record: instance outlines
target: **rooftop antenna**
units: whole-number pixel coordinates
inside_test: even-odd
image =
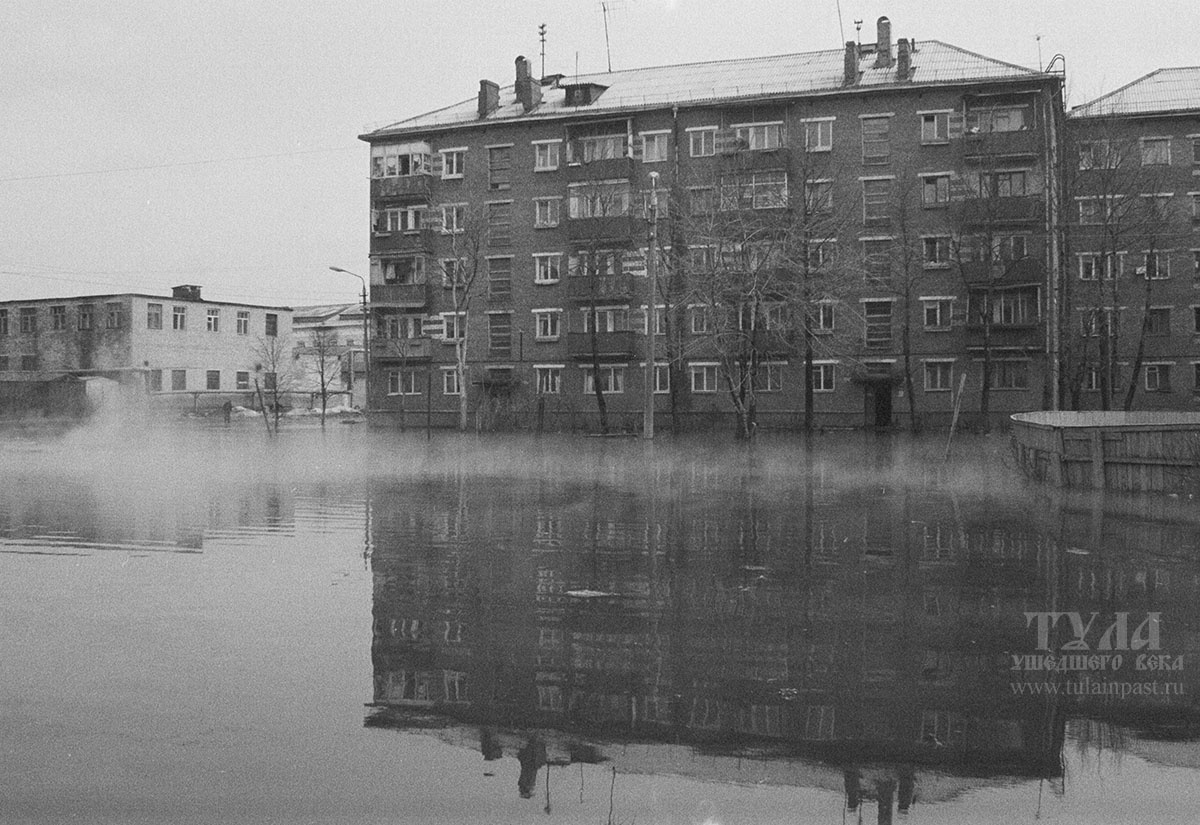
[[[840,39],[839,43],[844,44],[845,40],[841,6],[840,5],[840,0],[837,0],[836,7],[837,5],[837,9],[839,28],[839,33]]]
[[[609,12],[623,7],[624,0],[600,0],[600,6],[603,17],[606,47],[606,52],[608,72],[612,73],[611,53],[609,31]]]
[[[547,27],[545,23],[539,24],[539,36],[541,47],[541,71],[540,78],[545,78],[545,47]]]
[[[861,31],[863,20],[861,19],[854,20],[856,32],[856,41],[857,45],[861,47]]]
[[[1041,67],[1043,64],[1042,59],[1041,42],[1041,35],[1036,33],[1035,37],[1037,44],[1038,59],[1037,66]]]

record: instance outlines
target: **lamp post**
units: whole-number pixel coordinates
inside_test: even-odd
[[[338,267],[330,266],[329,269],[334,272],[351,275],[359,279],[362,285],[361,298],[363,322],[364,377],[364,392],[363,409],[364,413],[369,413],[370,369],[369,338],[368,300],[366,280],[360,274]],[[351,378],[353,381],[353,363],[351,359]]]
[[[649,230],[649,246],[647,260],[648,281],[647,285],[646,330],[647,331],[645,353],[646,362],[643,380],[644,388],[644,409],[643,438],[654,439],[654,419],[655,335],[657,279],[657,264],[658,172],[650,172],[651,192]]]

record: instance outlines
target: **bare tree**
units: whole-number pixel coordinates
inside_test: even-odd
[[[315,328],[309,346],[299,348],[298,353],[311,371],[311,378],[315,380],[321,409],[320,418],[321,427],[325,428],[329,397],[335,384],[341,381],[342,370],[341,365],[345,347],[339,346],[337,332],[332,328],[323,326]]]
[[[457,208],[452,223],[443,223],[443,232],[448,238],[450,257],[442,260],[442,282],[450,297],[450,313],[444,313],[443,337],[454,345],[456,383],[459,394],[458,427],[461,431],[467,430],[469,421],[469,360],[468,337],[473,299],[486,282],[487,253],[490,236],[487,213],[464,205]]]
[[[268,435],[277,434],[282,413],[282,401],[291,387],[294,377],[293,368],[294,360],[293,351],[287,336],[266,336],[258,339],[255,348],[255,355],[259,360],[255,367],[254,385],[255,393],[258,397]]]

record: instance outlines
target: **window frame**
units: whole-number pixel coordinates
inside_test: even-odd
[[[923,362],[923,391],[929,393],[953,392],[953,385],[954,359],[928,359]],[[942,381],[944,367],[944,382]],[[936,380],[931,382],[931,376]],[[935,368],[931,371],[930,367]]]
[[[713,126],[706,126],[702,127],[693,127],[685,130],[689,137],[689,157],[695,158],[700,157],[712,157],[716,155],[716,138],[719,127]],[[701,151],[697,152],[697,136],[699,136]]]
[[[533,172],[549,172],[556,171],[562,166],[562,139],[531,140],[534,153]]]
[[[931,110],[916,112],[921,119],[920,126],[920,145],[944,145],[950,143],[949,128],[949,120],[954,110]],[[932,137],[928,133],[926,127],[929,122],[933,124]]]
[[[833,129],[836,117],[819,117],[817,118],[804,118],[800,121],[804,130],[803,150],[807,153],[816,153],[833,152]]]

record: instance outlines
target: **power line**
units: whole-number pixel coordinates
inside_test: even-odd
[[[282,158],[324,153],[358,151],[359,147],[330,147],[310,150],[299,150],[292,152],[264,154],[200,160],[127,167],[116,167],[107,169],[66,172],[0,178],[0,182],[16,182],[98,175],[198,166],[254,160]]]

